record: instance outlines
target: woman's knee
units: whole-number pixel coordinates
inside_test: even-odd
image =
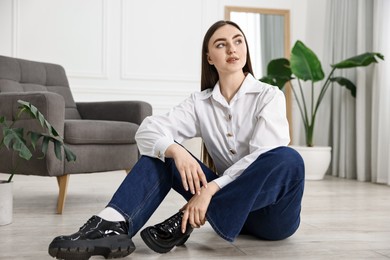
[[[304,162],[301,156],[296,150],[292,148],[287,146],[283,146],[275,149],[276,151],[276,155],[279,159],[281,163],[281,165],[288,169],[292,170],[294,173],[300,175],[299,177],[303,179],[304,177]]]
[[[283,159],[285,161],[295,163],[302,163],[303,165],[303,160],[300,154],[294,149],[290,147],[286,146],[280,146],[282,147],[275,148],[277,155]]]

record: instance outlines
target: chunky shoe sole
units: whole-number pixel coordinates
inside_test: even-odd
[[[149,232],[150,228],[144,228],[146,229],[142,230],[140,234],[142,239],[149,248],[158,253],[166,253],[170,251],[176,246],[183,246],[190,236],[189,234],[185,236],[180,240],[174,244],[170,244],[164,245],[157,242]]]
[[[135,246],[131,239],[126,235],[116,235],[118,236],[107,237],[99,239],[91,240],[78,240],[74,241],[66,240],[54,240],[49,246],[48,253],[49,251],[50,256],[54,257],[58,259],[71,260],[85,260],[89,259],[92,255],[99,255],[103,256],[107,259],[114,258],[119,258],[127,256],[135,250]]]

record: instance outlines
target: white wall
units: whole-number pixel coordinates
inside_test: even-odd
[[[149,101],[153,106],[155,114],[164,113],[191,93],[199,89],[200,75],[200,60],[201,44],[204,33],[213,22],[224,18],[224,5],[287,9],[291,9],[291,42],[305,37],[306,19],[305,11],[308,0],[238,0],[138,0],[31,0],[27,1],[17,0],[0,0],[0,54],[34,60],[58,63],[65,66],[76,101],[137,99]]]
[[[42,0],[0,0],[0,55],[12,56],[27,59],[57,63],[63,65],[67,72],[75,101],[116,100],[144,100],[151,103],[155,114],[165,113],[173,106],[188,96],[191,92],[199,90],[201,45],[204,34],[210,25],[216,21],[224,18],[224,6],[237,6],[284,9],[291,10],[291,45],[298,39],[302,40],[322,57],[325,5],[326,0],[209,0]],[[294,144],[302,140],[301,121],[298,114],[294,113],[293,136]]]

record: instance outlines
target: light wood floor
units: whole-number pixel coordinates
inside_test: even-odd
[[[302,222],[299,231],[289,239],[275,242],[261,241],[245,236],[240,237],[233,243],[229,243],[218,237],[208,225],[194,231],[186,246],[177,248],[164,255],[156,254],[145,246],[138,233],[133,240],[137,248],[135,252],[125,259],[390,259],[390,187],[328,177],[323,181],[307,181],[303,203]],[[0,227],[0,259],[52,259],[47,252],[48,245],[55,236],[75,232],[91,215],[99,212],[105,205],[124,177],[123,172],[113,172],[88,175],[71,176],[67,199],[63,216],[55,214],[57,190],[56,178],[19,176],[14,177],[14,218],[12,224]],[[172,191],[147,224],[155,224],[174,214],[185,201]],[[103,259],[98,256],[91,259]]]

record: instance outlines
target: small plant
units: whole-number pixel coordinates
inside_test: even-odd
[[[63,139],[49,122],[45,118],[41,112],[34,106],[28,102],[21,100],[16,101],[20,104],[18,113],[15,119],[8,122],[4,116],[0,116],[0,125],[2,128],[3,137],[0,143],[0,149],[5,147],[9,150],[12,150],[18,153],[20,159],[29,160],[32,158],[32,151],[35,151],[39,140],[42,139],[42,144],[41,146],[42,156],[37,159],[43,159],[46,155],[50,141],[54,144],[54,149],[55,155],[60,161],[62,158],[62,147],[64,150],[66,161],[75,161],[77,156],[65,145]],[[31,118],[36,119],[40,124],[43,130],[42,132],[38,132],[30,131],[26,132],[24,128],[20,128],[14,127],[15,123],[19,120],[23,114],[27,114]],[[11,170],[11,174],[7,181],[7,182],[11,182],[19,163],[15,163]]]
[[[275,59],[270,61],[267,67],[267,75],[259,80],[278,87],[282,89],[288,81],[296,79],[299,89],[299,93],[296,89],[296,85],[290,84],[297,102],[298,106],[305,129],[306,145],[310,147],[314,145],[313,140],[315,121],[318,110],[327,90],[332,83],[337,83],[341,86],[345,86],[350,91],[352,96],[356,97],[356,86],[348,79],[344,77],[334,77],[333,75],[336,69],[343,69],[367,66],[373,63],[377,63],[377,58],[384,60],[384,55],[377,53],[366,53],[355,56],[334,64],[330,65],[332,68],[329,74],[326,78],[325,82],[320,86],[319,93],[316,99],[314,93],[315,83],[321,81],[325,78],[321,63],[314,52],[303,44],[301,41],[297,41],[293,47],[291,52],[291,56],[290,60],[283,58]],[[310,103],[307,105],[301,81],[307,81],[311,81]]]

